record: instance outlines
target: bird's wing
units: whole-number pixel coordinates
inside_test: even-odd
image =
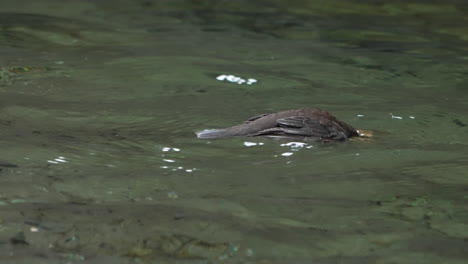
[[[300,116],[293,116],[291,117],[282,118],[276,120],[278,126],[260,131],[254,135],[257,136],[264,135],[279,136],[295,136],[293,137],[301,136],[305,137],[318,138],[326,140],[328,139],[339,140],[346,140],[347,138],[346,134],[341,126],[337,123],[333,121],[325,119]]]
[[[330,130],[324,123],[324,119],[306,117],[302,116],[293,116],[276,120],[280,128],[282,128],[285,133],[305,136],[316,137],[320,137],[329,134]]]
[[[245,121],[244,123],[248,123],[256,120],[269,115],[273,113],[265,113],[263,114],[257,115],[250,118]]]

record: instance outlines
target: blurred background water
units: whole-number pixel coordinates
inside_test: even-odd
[[[463,1],[343,1],[147,0],[125,1],[3,0],[0,6],[0,253],[10,263],[53,263],[95,261],[102,263],[133,263],[137,260],[147,263],[345,263],[465,263],[468,256],[468,8]],[[301,147],[263,138],[240,138],[208,141],[195,138],[194,130],[231,126],[257,114],[301,107],[320,107],[358,128],[375,131],[373,140],[331,144],[309,144]]]

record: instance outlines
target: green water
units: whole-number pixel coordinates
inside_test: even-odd
[[[0,8],[0,255],[5,263],[79,263],[88,260],[103,263],[467,263],[468,254],[468,10],[462,1],[446,1],[442,4],[425,1],[227,1],[19,1],[3,0]],[[195,138],[195,131],[234,125],[256,114],[302,107],[320,107],[358,128],[375,131],[371,141],[354,140],[341,144],[311,144],[297,149],[274,140],[258,138],[239,138],[207,141]],[[215,79],[222,74],[258,80],[249,86]]]

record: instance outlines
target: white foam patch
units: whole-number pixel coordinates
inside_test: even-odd
[[[164,147],[163,146],[162,151],[164,152],[175,151],[173,152],[178,152],[181,150],[178,148]]]
[[[243,143],[245,147],[246,146],[248,147],[255,146],[260,146],[265,144],[261,142],[260,143],[252,142],[245,142]]]
[[[404,118],[400,116],[396,116],[391,113],[390,114],[392,119],[400,119],[400,120]]]
[[[252,78],[249,78],[247,81],[247,85],[249,85],[253,84],[257,82],[257,80]]]
[[[258,82],[258,80],[251,78],[244,79],[244,78],[230,74],[223,74],[218,76],[215,78],[219,81],[227,81],[232,83],[243,84],[251,85]]]
[[[293,148],[300,148],[304,147],[308,145],[307,143],[299,142],[290,142],[286,143],[280,145],[282,146],[287,146]]]

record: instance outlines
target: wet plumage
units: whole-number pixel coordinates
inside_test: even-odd
[[[332,115],[326,111],[316,108],[303,108],[301,109],[289,110],[273,113],[269,113],[256,116],[249,119],[243,123],[238,125],[222,129],[210,129],[196,132],[198,138],[205,139],[225,138],[229,137],[244,136],[250,137],[261,136],[292,138],[325,142],[330,141],[345,141],[354,136],[358,136],[358,132],[350,125],[337,119]]]

